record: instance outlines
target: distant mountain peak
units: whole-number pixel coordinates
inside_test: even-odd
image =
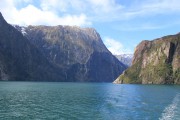
[[[118,60],[124,64],[129,67],[130,65],[131,67],[133,56],[133,54],[120,54],[118,55],[114,55]]]

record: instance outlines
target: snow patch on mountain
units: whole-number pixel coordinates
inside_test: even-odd
[[[114,55],[117,59],[127,66],[130,67],[132,64],[133,54],[121,54],[119,55]]]
[[[22,36],[25,36],[27,34],[26,29],[27,26],[22,26],[11,24],[14,28],[15,28],[20,32],[24,35]]]

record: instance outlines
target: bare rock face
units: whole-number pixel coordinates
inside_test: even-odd
[[[0,65],[0,80],[8,80],[31,81],[52,81],[75,82],[112,82],[120,74],[126,69],[126,66],[117,60],[107,49],[103,43],[98,33],[94,29],[90,28],[82,28],[75,26],[56,26],[52,27],[48,26],[33,26],[23,27],[14,25],[14,27],[8,24],[0,14]]]
[[[117,60],[107,49],[103,43],[99,35],[94,28],[82,28],[75,26],[57,26],[29,26],[24,29],[24,35],[33,45],[37,46],[43,55],[54,65],[61,69],[66,77],[66,81],[87,82],[112,82],[122,71],[126,69],[126,66]],[[22,31],[22,29],[19,30]]]
[[[162,38],[151,41],[142,41],[136,48],[134,55],[132,66],[128,69],[113,82],[118,83],[130,83],[151,84],[180,84],[180,34],[176,34],[176,35],[167,36]]]
[[[28,39],[26,38],[18,31],[12,26],[7,23],[4,19],[0,13],[0,80],[9,80],[28,81],[32,81],[30,80],[37,81],[47,81],[52,80],[56,81],[58,80],[62,80],[66,77],[60,72],[56,72],[58,71],[62,71],[60,69],[56,67],[49,63],[49,61],[41,53],[37,48],[37,47],[30,43]]]
[[[29,40],[32,43],[38,47],[47,57],[50,61],[55,63],[60,66],[63,66],[72,65],[76,63],[84,64],[87,63],[91,55],[94,51],[101,52],[108,52],[108,51],[102,42],[98,33],[93,29],[88,28],[84,28],[65,26],[56,26],[52,27],[48,26],[30,26],[26,28],[26,36]]]

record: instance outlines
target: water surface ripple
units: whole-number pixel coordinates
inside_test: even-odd
[[[67,83],[45,82],[0,82],[0,119],[5,120],[24,120],[28,119],[33,120],[83,120],[124,120],[153,120],[157,119],[162,120],[178,120],[180,117],[180,86],[172,85],[119,85],[108,83]]]

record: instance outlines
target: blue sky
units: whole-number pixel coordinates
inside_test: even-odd
[[[75,25],[83,27],[91,27],[95,28],[100,35],[105,44],[110,51],[114,54],[133,53],[136,45],[143,40],[150,40],[161,37],[166,35],[175,34],[180,32],[180,0],[1,0],[0,10],[5,18],[9,23],[23,25],[48,25],[52,26],[57,25]]]

